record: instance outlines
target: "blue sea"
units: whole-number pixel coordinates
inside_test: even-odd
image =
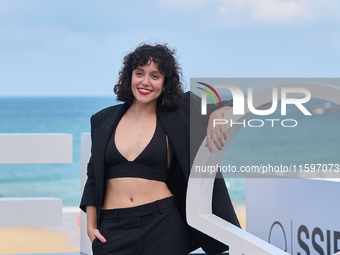
[[[19,97],[15,98],[3,97],[0,101],[0,133],[65,133],[73,135],[73,164],[0,164],[0,197],[55,197],[63,199],[63,206],[68,207],[78,206],[80,199],[80,133],[85,132],[90,132],[90,124],[89,119],[91,115],[101,109],[117,103],[113,97]],[[319,111],[311,116],[306,116],[292,108],[285,117],[276,112],[269,118],[284,119],[295,119],[299,124],[293,128],[285,128],[279,122],[275,122],[275,126],[271,128],[271,123],[267,122],[261,127],[256,128],[247,126],[241,129],[229,145],[220,165],[234,165],[238,167],[242,165],[278,164],[310,164],[325,163],[340,164],[340,113],[338,105],[330,104],[325,105],[325,101],[315,100],[310,102],[309,107],[319,106],[327,111]],[[231,198],[237,204],[245,204],[245,178],[229,178],[225,175]],[[255,118],[257,119],[269,119],[267,117]]]

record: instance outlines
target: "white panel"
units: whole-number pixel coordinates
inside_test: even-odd
[[[81,136],[81,195],[83,191],[83,190],[87,177],[86,172],[87,174],[87,165],[90,157],[91,143],[91,138],[90,133],[82,133]],[[87,234],[87,226],[86,215],[82,210],[81,212],[81,227],[80,231],[81,231],[80,235],[81,241],[81,248],[80,250],[82,254],[92,254],[92,247],[91,243]]]
[[[19,164],[42,163],[72,163],[72,152],[73,154],[72,138],[72,134],[0,134],[0,164]]]
[[[281,178],[248,178],[246,186],[246,199],[247,231],[257,236],[266,241],[270,238],[270,242],[292,254],[322,254],[321,249],[324,254],[332,254],[340,250],[340,222],[339,218],[340,206],[339,202],[340,182],[325,180]]]
[[[0,198],[0,227],[37,227],[58,226],[62,225],[62,200],[54,198]]]

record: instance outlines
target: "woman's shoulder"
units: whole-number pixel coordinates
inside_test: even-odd
[[[112,114],[113,114],[123,108],[126,107],[126,104],[119,104],[115,105],[112,106],[108,107],[107,107],[97,112],[91,116],[91,123],[96,123],[101,122],[106,119],[106,118]]]
[[[181,115],[183,114],[188,115],[190,112],[190,99],[192,92],[188,91],[183,94],[182,100],[178,108],[174,108],[170,110],[164,110],[164,112],[173,112],[177,114],[177,115]]]
[[[190,91],[186,91],[188,92],[185,92],[182,96],[181,102],[178,108],[174,108],[173,110],[184,108],[186,107],[186,104],[187,106],[189,101],[190,103],[190,96],[191,92]]]
[[[114,111],[115,111],[122,107],[125,104],[119,104],[111,106],[110,106],[102,109],[91,116],[98,117],[96,116],[101,116],[105,115],[110,114]]]
[[[184,93],[182,102],[180,108],[179,106],[179,110],[186,112],[189,112],[190,108],[190,106],[191,98],[193,97],[193,93],[190,91],[188,91]]]
[[[198,96],[191,92],[192,91],[188,91],[184,93],[183,99],[182,103],[183,101],[183,105],[190,104],[190,100],[197,100]]]

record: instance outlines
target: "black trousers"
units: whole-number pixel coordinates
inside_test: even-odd
[[[101,233],[107,240],[104,244],[96,238],[92,243],[93,255],[130,255],[181,255],[188,254],[188,238],[185,225],[177,210],[173,196],[153,202],[130,208],[115,209],[109,210],[102,210],[101,221],[99,229]]]

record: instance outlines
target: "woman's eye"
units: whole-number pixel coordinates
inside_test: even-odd
[[[142,76],[142,73],[138,72],[137,71],[136,76]]]
[[[160,78],[156,75],[151,76],[154,78],[152,79],[156,79]]]

